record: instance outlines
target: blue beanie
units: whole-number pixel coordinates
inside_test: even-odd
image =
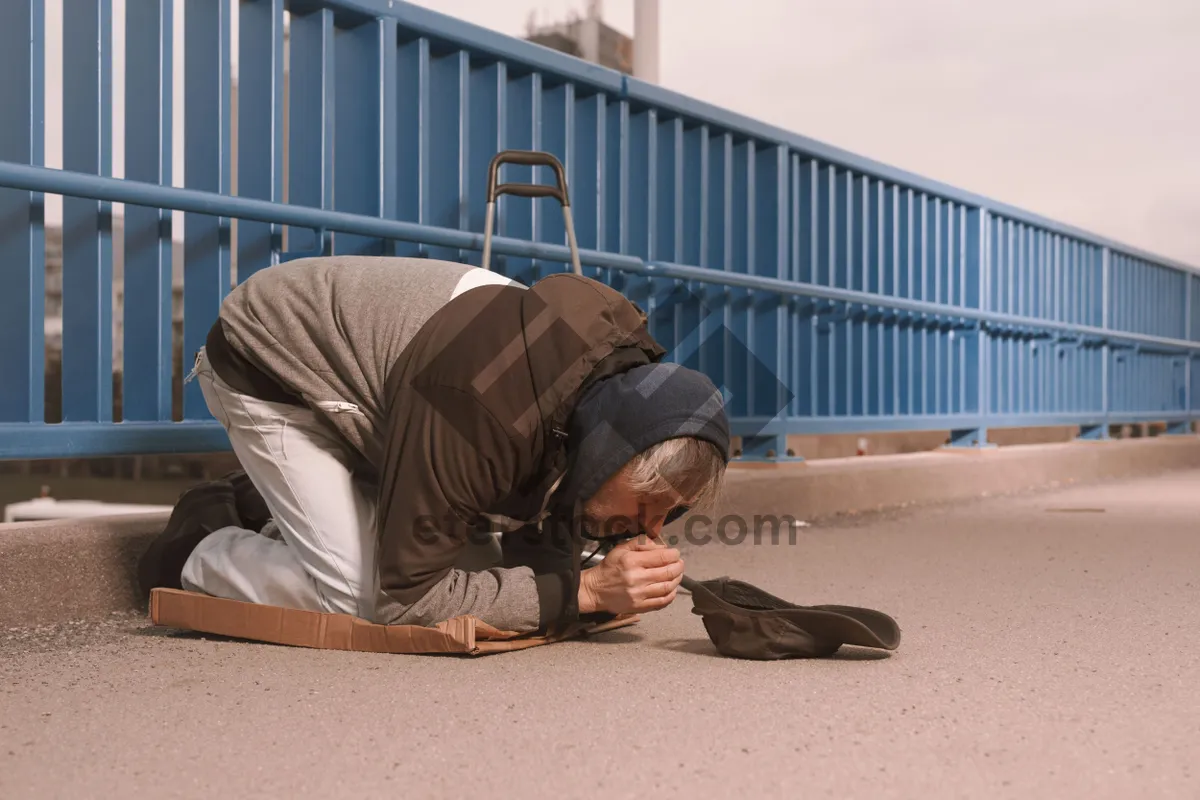
[[[601,380],[589,388],[579,400],[569,423],[568,465],[560,495],[567,502],[585,501],[637,454],[660,442],[673,438],[690,437],[710,442],[717,447],[728,463],[730,456],[730,433],[721,393],[705,374],[677,364],[658,362],[639,366]]]

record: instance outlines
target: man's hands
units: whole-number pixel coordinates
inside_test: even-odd
[[[615,546],[600,564],[582,572],[578,596],[579,613],[606,612],[616,614],[648,612],[666,607],[675,599],[677,588],[684,572],[684,565],[678,551],[643,535]]]

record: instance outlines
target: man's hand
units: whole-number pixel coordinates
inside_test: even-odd
[[[615,546],[600,564],[582,572],[578,597],[580,613],[608,612],[615,614],[648,612],[666,607],[675,599],[677,588],[684,572],[684,565],[678,551],[643,535]]]

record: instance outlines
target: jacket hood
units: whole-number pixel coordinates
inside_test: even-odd
[[[569,502],[585,502],[614,474],[637,454],[665,440],[688,436],[707,441],[717,446],[728,463],[731,436],[721,393],[708,377],[697,371],[672,363],[657,362],[638,366],[596,382],[580,397],[570,421],[567,471],[561,491],[563,499]]]

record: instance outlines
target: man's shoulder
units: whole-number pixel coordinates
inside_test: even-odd
[[[395,285],[410,286],[415,289],[433,284],[446,284],[452,287],[474,268],[466,264],[423,258],[356,255],[336,255],[296,259],[269,266],[256,271],[239,285],[248,288],[322,286],[373,285],[382,289]]]
[[[538,420],[551,414],[581,384],[595,363],[644,327],[645,319],[638,308],[617,291],[601,282],[572,274],[555,274],[537,281],[527,289],[517,284],[490,284],[471,289],[443,306],[430,318],[396,364],[389,381],[392,391],[406,388],[447,403],[447,392],[464,395],[453,405],[487,414],[520,439],[532,435]]]

